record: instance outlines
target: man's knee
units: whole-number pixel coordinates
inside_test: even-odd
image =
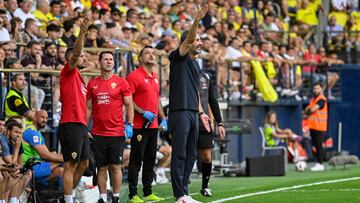
[[[77,167],[79,170],[84,170],[84,172],[87,168],[89,164],[89,160],[84,160],[80,161],[80,162]]]
[[[52,172],[53,176],[57,177],[61,177],[63,174],[64,168],[62,167],[59,167],[55,168]]]
[[[108,170],[108,166],[100,166],[102,167],[97,167],[98,173],[99,174],[106,174]]]

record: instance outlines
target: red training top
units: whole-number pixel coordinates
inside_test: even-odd
[[[91,99],[92,105],[92,111],[93,123],[92,132],[94,135],[105,136],[124,136],[124,128],[123,101],[123,97],[131,95],[130,88],[127,81],[119,76],[113,75],[109,80],[105,80],[100,77],[95,78],[90,80],[88,84],[88,92],[87,99]]]
[[[75,122],[84,124],[85,126],[87,125],[86,116],[86,109],[87,111],[86,102],[86,97],[87,91],[85,83],[79,72],[78,68],[76,67],[71,70],[70,69],[69,63],[66,63],[60,74],[60,100],[62,104],[61,109],[61,115],[60,124],[70,122]]]
[[[157,75],[152,71],[152,76],[148,75],[145,71],[143,67],[139,67],[134,71],[127,76],[127,80],[130,86],[131,91],[133,96],[133,100],[135,104],[145,111],[149,111],[155,113],[157,116],[152,123],[148,128],[158,128],[158,118],[159,92],[160,94],[159,85],[159,81]],[[143,124],[147,121],[140,114],[135,111],[134,120],[134,128],[138,129],[142,128]]]

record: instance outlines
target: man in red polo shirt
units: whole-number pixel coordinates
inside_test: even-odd
[[[152,70],[156,63],[155,50],[150,46],[146,46],[140,51],[139,56],[140,66],[126,77],[130,87],[133,97],[135,111],[134,122],[134,135],[131,140],[131,145],[130,160],[128,168],[129,196],[130,202],[135,203],[140,203],[146,201],[154,201],[163,200],[152,193],[151,185],[154,179],[154,168],[156,156],[157,142],[158,121],[157,116],[161,118],[160,126],[167,130],[167,123],[160,101],[159,92],[159,80],[156,74]],[[141,163],[143,163],[142,178],[144,197],[142,201],[137,194],[137,190],[138,174],[141,167]]]
[[[119,196],[122,179],[121,164],[125,141],[124,131],[123,104],[126,108],[127,122],[125,126],[126,134],[128,138],[132,138],[133,128],[134,108],[130,88],[126,80],[114,74],[112,70],[114,66],[114,55],[110,52],[101,52],[99,55],[99,60],[101,76],[90,80],[88,84],[87,107],[87,119],[89,120],[92,114],[93,121],[92,134],[95,139],[95,157],[98,170],[97,177],[100,196],[98,203],[103,203],[107,202],[107,191],[106,186],[108,169],[110,169],[112,177],[113,194],[112,201],[114,203],[119,202]]]
[[[82,50],[83,46],[84,36],[90,24],[90,20],[86,17],[81,24],[80,28],[80,32],[73,48],[68,48],[65,54],[67,62],[61,71],[60,76],[60,100],[62,103],[60,124],[58,131],[58,136],[61,145],[64,162],[63,185],[64,199],[66,203],[72,203],[73,201],[72,194],[75,188],[87,167],[88,163],[90,149],[87,130],[86,109],[86,97],[87,91],[85,83],[78,70],[85,67],[86,63],[86,58]]]

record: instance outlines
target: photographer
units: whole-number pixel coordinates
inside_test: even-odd
[[[34,176],[35,180],[45,185],[49,184],[47,181],[54,178],[62,177],[63,169],[64,168],[60,167],[63,162],[63,158],[61,154],[58,154],[54,152],[50,152],[45,144],[45,140],[40,130],[45,127],[48,120],[48,113],[44,110],[40,110],[35,113],[33,125],[28,126],[23,133],[23,139],[22,141],[24,152],[22,163],[25,164],[30,158],[34,158],[40,161],[40,164],[35,165],[33,168]]]
[[[5,167],[10,168],[15,168],[16,170],[8,172],[10,176],[7,182],[3,191],[0,191],[6,200],[9,195],[9,203],[18,202],[18,198],[21,194],[24,189],[25,189],[27,181],[30,179],[31,174],[21,175],[20,172],[21,162],[22,158],[23,150],[21,146],[21,141],[22,125],[15,120],[11,120],[6,123],[6,127],[5,134],[0,137],[1,145],[2,153],[1,153],[3,161],[5,162]]]

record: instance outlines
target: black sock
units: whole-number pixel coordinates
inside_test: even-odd
[[[208,185],[211,173],[212,166],[212,162],[208,163],[206,163],[202,162],[202,189],[208,188]]]

